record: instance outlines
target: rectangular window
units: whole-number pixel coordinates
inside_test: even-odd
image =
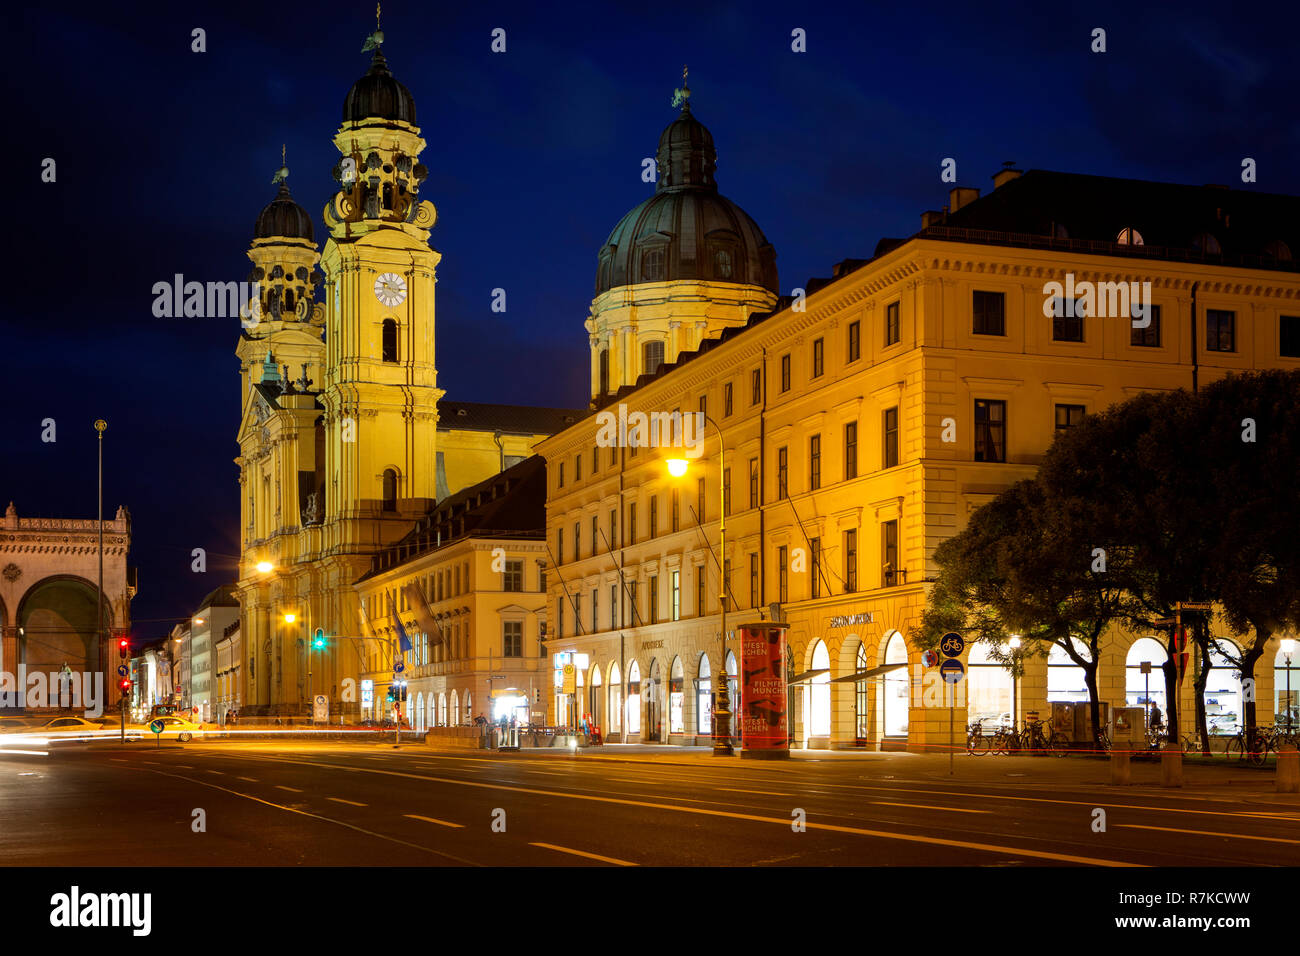
[[[812,378],[818,378],[823,374],[824,368],[824,339],[818,338],[813,341],[812,362]]]
[[[599,539],[600,540],[597,515],[593,515],[591,519],[591,529],[592,551],[593,555],[598,554],[600,550]]]
[[[523,560],[506,560],[504,564],[503,590],[509,592],[518,592],[523,590]]]
[[[680,530],[680,489],[674,488],[671,493],[670,504],[670,532],[676,532]]]
[[[1002,400],[984,400],[976,399],[974,411],[975,427],[975,461],[998,462],[1005,462],[1005,428],[1006,402]]]
[[[723,387],[723,416],[727,417],[731,415],[733,411],[733,386],[731,382],[726,382]]]
[[[670,572],[670,599],[671,621],[679,621],[681,616],[680,581],[680,570],[675,569]]]
[[[778,548],[778,601],[783,604],[788,603],[788,549],[785,545]]]
[[[1227,310],[1208,309],[1206,316],[1206,342],[1205,346],[1207,351],[1230,352],[1235,351],[1235,312]]]
[[[758,458],[751,458],[749,464],[749,508],[757,507],[759,502],[759,479]]]
[[[454,592],[457,596],[461,593],[460,576],[460,566],[458,565],[453,568],[454,586]]]
[[[563,544],[563,528],[557,528],[556,557],[557,562],[562,562],[563,560],[564,549]]]
[[[617,509],[611,509],[609,513],[609,547],[612,549],[618,546],[617,527]]]
[[[638,582],[634,580],[628,582],[628,590],[629,612],[632,626],[637,626],[642,622],[638,620],[639,615],[638,594]]]
[[[598,631],[599,627],[598,622],[598,590],[594,588],[591,591],[591,603],[592,607],[591,614],[592,632]]]
[[[574,529],[574,560],[576,561],[580,559],[580,523],[575,522]]]
[[[896,519],[881,523],[882,537],[882,587],[891,587],[898,583],[898,523]]]
[[[540,561],[538,562],[539,580],[539,586],[538,590],[544,594],[547,590],[547,575],[545,565]]]
[[[1078,424],[1083,420],[1085,413],[1085,405],[1055,404],[1055,430],[1059,432]]]
[[[781,393],[789,391],[791,386],[791,358],[790,354],[786,354],[781,357]]]
[[[503,657],[523,657],[523,650],[522,621],[505,621],[503,625]]]
[[[626,530],[627,540],[627,545],[632,545],[636,543],[637,520],[637,508],[636,503],[629,503],[628,510],[628,518]]]
[[[1282,315],[1279,321],[1279,355],[1283,357],[1300,357],[1300,316],[1290,316]]]
[[[649,537],[652,539],[657,536],[657,520],[658,516],[657,503],[657,495],[652,495],[649,499]]]
[[[556,637],[563,637],[564,619],[564,598],[560,597],[557,601],[557,618]]]
[[[558,487],[563,488],[564,486],[564,463],[560,461],[558,468]]]
[[[759,606],[759,570],[758,555],[752,552],[749,556],[750,588],[750,608],[756,608]]]
[[[648,580],[649,587],[648,590],[649,601],[648,616],[648,623],[653,624],[658,623],[658,576],[650,576]]]
[[[851,363],[859,359],[861,354],[860,349],[861,340],[860,331],[860,321],[856,320],[849,323],[847,329],[847,354],[846,363]]]
[[[619,450],[617,445],[612,445],[610,449],[610,466],[612,467],[618,463],[618,456]]]
[[[707,416],[707,395],[701,395],[699,401],[699,411],[702,416]]]
[[[574,623],[575,635],[581,634],[581,593],[575,591],[573,596],[574,618]]]
[[[582,455],[575,455],[574,480],[575,482],[580,481],[582,476]]]
[[[762,376],[761,369],[754,369],[751,374],[751,405],[757,405],[761,402],[762,396]]]
[[[599,465],[599,445],[597,445],[592,447],[592,457],[591,470],[593,477],[598,473]]]
[[[777,496],[778,500],[788,497],[788,447],[783,446],[778,449],[777,462]]]
[[[844,431],[844,480],[850,480],[856,478],[858,473],[857,448],[857,422],[850,422],[845,424]]]
[[[890,468],[898,465],[898,408],[894,406],[883,410],[882,432],[883,443],[882,468]]]
[[[843,575],[846,593],[855,592],[857,588],[857,531],[854,529],[843,531],[844,553]]]
[[[1131,327],[1131,345],[1135,346],[1156,348],[1160,347],[1160,340],[1161,314],[1160,307],[1156,305],[1149,305],[1149,324],[1144,328]],[[1135,312],[1132,318],[1141,318]]]
[[[618,598],[618,585],[610,585],[610,603],[609,618],[611,631],[619,626],[617,618]]]
[[[1077,299],[1072,302],[1063,298],[1058,297],[1053,300],[1053,341],[1084,343],[1084,318],[1082,314],[1083,302]]]
[[[810,538],[810,562],[809,571],[811,578],[811,596],[818,599],[821,595],[821,546],[819,537]]]
[[[696,612],[697,616],[702,616],[707,613],[707,602],[706,589],[707,585],[706,568],[704,565],[696,565]]]
[[[724,514],[728,516],[731,514],[731,468],[725,468],[723,476],[724,485],[723,492],[723,502]]]
[[[697,499],[696,516],[697,524],[701,524],[705,522],[705,515],[706,485],[705,478],[702,476],[697,479]]]
[[[885,338],[884,345],[889,346],[896,343],[900,340],[900,303],[896,301],[888,304],[885,311]]]
[[[809,441],[809,491],[817,491],[821,485],[821,456],[820,435],[812,435]]]
[[[1005,327],[1005,294],[997,292],[974,291],[972,304],[973,316],[973,334],[1004,336],[1006,332]]]
[[[539,620],[539,638],[538,643],[539,653],[539,657],[545,658],[548,654],[546,645],[547,631],[547,622],[544,620]],[[472,650],[467,653],[462,653],[461,657],[472,656]],[[468,630],[465,635],[468,637]]]

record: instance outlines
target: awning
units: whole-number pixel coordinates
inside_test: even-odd
[[[806,682],[821,675],[829,673],[829,669],[819,669],[806,672],[790,679],[787,683],[790,685]]]
[[[858,681],[874,677],[899,668],[903,668],[907,666],[906,662],[887,664],[861,671],[842,677],[833,679],[833,682],[841,682]]]

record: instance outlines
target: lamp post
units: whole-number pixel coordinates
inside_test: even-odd
[[[731,742],[731,719],[728,678],[725,665],[727,650],[727,636],[726,623],[728,595],[725,573],[725,519],[726,515],[725,486],[725,440],[722,430],[707,414],[700,412],[706,422],[714,427],[719,437],[719,550],[718,561],[720,584],[720,643],[721,651],[716,679],[713,736],[713,756],[732,756],[734,752]],[[667,467],[670,475],[677,478],[683,477],[689,469],[688,459],[679,458],[667,460]]]
[[[292,625],[296,620],[296,614],[292,612],[287,612],[283,614],[283,619],[286,625]],[[301,690],[301,684],[300,686],[300,692]]]
[[[1012,729],[1016,728],[1018,724],[1018,676],[1019,650],[1021,646],[1021,636],[1013,634],[1001,649],[1004,655],[1009,655],[1013,658],[1011,670],[1013,682],[1012,695]]]
[[[103,472],[102,454],[103,444],[103,434],[108,424],[102,419],[98,419],[93,423],[97,434],[98,460],[98,572],[96,629],[97,643],[97,670],[102,672],[104,668],[103,606],[103,504],[102,500]]]
[[[1292,721],[1292,707],[1290,681],[1291,657],[1295,647],[1295,641],[1289,637],[1281,640],[1281,649],[1285,655],[1286,669],[1286,696],[1287,732],[1291,733]]]
[[[190,702],[192,715],[196,707],[192,694],[193,680],[193,646],[195,639],[195,635],[194,626],[191,627],[190,650],[189,656],[191,662],[189,679],[191,688],[191,698]],[[201,626],[206,622],[202,617],[195,617],[193,620],[193,625]]]

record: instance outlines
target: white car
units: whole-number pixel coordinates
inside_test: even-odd
[[[92,739],[106,736],[105,728],[101,723],[74,716],[59,716],[42,723],[29,724],[29,732],[54,739]]]

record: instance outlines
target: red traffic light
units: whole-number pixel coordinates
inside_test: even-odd
[[[120,658],[124,659],[128,657],[129,644],[129,640],[124,637],[118,640],[119,654]]]
[[[132,686],[131,679],[124,678],[119,681],[119,687],[123,693],[129,692]]]

